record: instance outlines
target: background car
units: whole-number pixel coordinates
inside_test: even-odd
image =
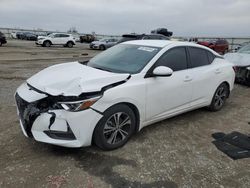
[[[52,45],[64,45],[62,46],[72,48],[75,43],[74,37],[70,34],[58,33],[53,33],[47,36],[39,36],[36,42],[37,45],[40,45],[44,47],[50,47]]]
[[[11,32],[11,38],[16,39],[17,39],[16,32]]]
[[[133,40],[169,40],[169,38],[161,34],[125,34],[121,36],[123,37],[117,42],[120,43]]]
[[[23,39],[27,40],[36,41],[38,36],[35,34],[30,32],[27,32],[23,33]]]
[[[85,43],[90,43],[94,41],[95,41],[95,36],[91,34],[84,34],[86,35],[81,35],[80,38],[80,42],[82,43],[87,42]]]
[[[118,40],[115,38],[104,38],[98,41],[95,41],[91,42],[90,46],[89,44],[90,49],[95,49],[104,50],[113,46],[117,44]]]
[[[234,49],[231,50],[231,52],[236,52],[243,47],[250,44],[249,40],[248,42],[244,42],[235,46]]]
[[[0,33],[0,46],[2,46],[2,44],[6,44],[7,42],[5,35],[1,32]]]
[[[204,46],[208,47],[213,50],[221,54],[224,54],[228,52],[229,50],[229,43],[224,39],[218,39],[218,40],[202,41],[198,41],[197,43]]]
[[[151,33],[157,34],[161,34],[167,37],[171,37],[173,34],[174,33],[170,31],[169,32],[167,28],[159,28],[155,30],[152,30]]]
[[[24,32],[17,32],[16,35],[17,39],[19,39],[23,40],[24,38]]]
[[[225,59],[226,59],[231,62],[235,65],[236,77],[236,82],[250,86],[250,45],[246,45],[241,48],[235,53],[228,53],[224,55]]]
[[[111,150],[121,147],[130,139],[132,135],[148,125],[179,114],[198,108],[207,107],[214,112],[222,109],[234,85],[235,74],[232,65],[221,56],[209,48],[187,42],[178,42],[163,40],[138,40],[123,43],[115,46],[99,54],[87,62],[75,62],[59,64],[49,67],[32,76],[18,88],[15,96],[22,130],[25,135],[38,141],[68,147],[77,147],[88,146],[93,143],[105,150]]]

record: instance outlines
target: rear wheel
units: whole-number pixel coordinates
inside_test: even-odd
[[[110,108],[106,111],[105,110],[103,118],[98,122],[98,123],[95,129],[93,138],[96,145],[102,149],[105,150],[111,150],[116,149],[122,146],[127,142],[134,132],[136,123],[136,120],[134,112],[126,105],[122,104],[118,105],[116,105]]]
[[[217,89],[218,90],[216,90],[211,103],[209,107],[209,110],[213,111],[217,111],[221,110],[225,103],[227,98],[228,98],[229,94],[229,88],[227,84],[226,83],[222,83]]]
[[[72,48],[73,46],[73,42],[68,42],[66,45],[67,47]]]

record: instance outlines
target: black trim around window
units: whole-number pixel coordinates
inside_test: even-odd
[[[186,55],[187,69],[179,70],[178,71],[181,71],[189,69],[190,65],[190,61],[188,57],[188,53],[187,48],[186,46],[179,46],[171,48],[162,54],[157,60],[150,68],[145,75],[144,78],[154,77],[153,72],[153,70],[157,67],[156,65],[160,58],[170,51],[177,48],[184,48],[185,50]],[[173,71],[176,72],[177,72],[177,71]]]

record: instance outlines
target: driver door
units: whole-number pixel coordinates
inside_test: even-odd
[[[166,66],[170,68],[174,71],[172,75],[167,77],[154,76],[150,76],[145,78],[146,86],[146,114],[147,122],[156,121],[183,111],[189,108],[192,98],[192,90],[193,92],[192,83],[192,76],[190,70],[188,69],[187,52],[185,47],[176,47],[169,50],[162,55],[151,69],[149,72],[149,76],[151,70],[152,72],[154,68],[160,66]]]

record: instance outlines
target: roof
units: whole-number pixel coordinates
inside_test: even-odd
[[[162,48],[170,44],[174,43],[174,41],[164,40],[134,40],[132,41],[128,41],[123,43],[126,44],[141,45],[147,46],[158,47]]]
[[[207,50],[218,56],[223,57],[216,52],[205,46],[193,43],[194,42],[185,42],[179,41],[163,40],[132,40],[134,41],[128,41],[123,43],[125,44],[142,45],[147,46],[158,47],[163,48],[169,45],[178,46],[186,46],[202,48]]]

